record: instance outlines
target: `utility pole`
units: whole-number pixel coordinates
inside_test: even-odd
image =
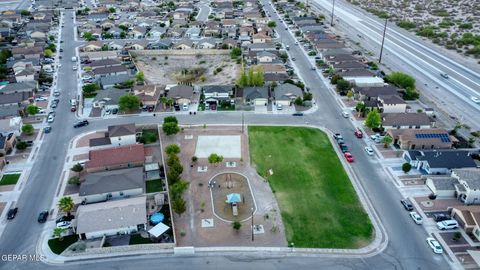
[[[331,19],[331,26],[332,26],[334,25],[333,20],[334,22],[334,12],[335,4],[335,0],[333,0],[332,8]]]
[[[383,34],[382,40],[380,53],[379,58],[379,64],[381,63],[383,51],[384,43],[386,32],[388,20],[388,18],[386,18],[385,21],[384,29]]]
[[[244,114],[242,111],[242,135],[244,132],[244,125],[245,127],[244,122]]]

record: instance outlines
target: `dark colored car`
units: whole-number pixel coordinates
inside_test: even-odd
[[[440,214],[435,214],[434,213],[433,218],[435,222],[440,222],[445,220],[449,220],[451,219],[450,216],[449,216],[445,214],[439,213]]]
[[[7,219],[10,220],[14,219],[18,211],[18,207],[14,207],[16,208],[12,208],[8,211],[7,215]]]
[[[52,129],[51,126],[48,126],[44,128],[44,133],[50,133]]]
[[[116,108],[115,108],[112,110],[112,114],[117,114],[118,113],[118,109]]]
[[[363,136],[363,135],[362,131],[358,130],[357,129],[354,133],[354,135],[358,138],[362,138]]]
[[[406,210],[408,211],[412,211],[413,209],[413,205],[407,200],[401,200],[401,203]]]
[[[80,121],[74,124],[74,128],[77,128],[85,126],[89,124],[88,120],[82,120],[84,121]]]
[[[39,214],[38,218],[38,222],[41,223],[45,223],[47,219],[49,213],[47,212],[49,211],[43,211]]]
[[[343,136],[339,133],[335,133],[333,136],[335,139],[336,140],[338,141],[339,139],[343,139]]]
[[[344,153],[348,152],[348,146],[347,148],[346,144],[342,143],[340,144],[339,145],[341,149],[342,153]]]
[[[58,218],[57,217],[56,223],[64,222],[65,221],[69,222],[73,220],[74,219],[74,215],[69,215],[71,216],[62,216]]]
[[[305,115],[301,112],[296,112],[291,115],[295,116],[301,116]]]

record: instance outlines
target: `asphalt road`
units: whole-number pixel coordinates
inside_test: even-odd
[[[70,263],[54,266],[36,262],[0,263],[1,269],[52,269],[57,268],[82,269],[226,269],[312,269],[449,269],[444,257],[434,255],[425,242],[426,234],[422,227],[415,225],[400,205],[400,195],[385,175],[377,161],[367,156],[363,150],[365,143],[353,136],[354,127],[349,121],[340,116],[340,110],[334,98],[328,91],[316,73],[310,70],[309,61],[295,45],[292,37],[281,26],[276,30],[282,35],[283,42],[291,47],[290,53],[297,59],[296,64],[300,73],[317,98],[319,109],[315,114],[302,117],[245,113],[245,124],[312,124],[325,126],[336,132],[342,132],[356,160],[352,166],[387,230],[390,241],[386,250],[379,255],[367,258],[349,259],[342,258],[288,257],[271,257],[266,254],[222,256],[163,257],[157,255],[145,256],[134,256],[122,259],[97,260],[78,263]],[[158,116],[126,117],[104,120],[93,120],[89,126],[77,130],[73,129],[74,116],[69,111],[68,98],[75,95],[76,82],[70,59],[74,54],[73,31],[64,31],[62,38],[65,46],[59,83],[62,95],[52,133],[46,135],[28,182],[18,202],[19,214],[6,228],[0,240],[0,254],[34,254],[37,241],[43,226],[35,221],[39,212],[51,206],[63,165],[68,142],[76,133],[99,129],[105,129],[108,125],[133,122],[137,124],[161,122],[163,117]],[[178,115],[181,124],[241,124],[241,117],[240,113],[204,113],[195,115]],[[65,29],[72,29],[71,12],[67,12]],[[271,6],[266,9],[272,14]]]
[[[406,72],[414,75],[417,80],[417,86],[423,95],[427,95],[436,102],[438,107],[442,108],[449,114],[456,117],[473,128],[480,129],[480,123],[476,121],[480,110],[480,104],[476,104],[471,99],[472,95],[480,98],[480,75],[477,70],[465,65],[460,58],[453,53],[430,45],[411,33],[394,25],[393,23],[389,23],[385,40],[384,51],[382,62],[387,66],[395,70]],[[384,27],[383,21],[368,13],[343,1],[337,0],[335,4],[335,29],[339,29],[347,34],[349,38],[356,42],[360,42],[362,46],[372,52],[378,57],[380,51],[381,39]],[[325,15],[330,16],[332,8],[332,1],[326,0],[313,0],[311,4],[323,10]],[[441,73],[449,74],[449,79],[442,78]]]
[[[197,16],[196,19],[198,21],[206,22],[211,11],[209,5],[210,2],[207,0],[203,0],[198,3],[199,8],[199,11]]]

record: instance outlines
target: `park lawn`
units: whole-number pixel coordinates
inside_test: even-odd
[[[60,254],[71,245],[76,242],[78,241],[78,235],[74,234],[75,235],[64,236],[60,242],[60,238],[56,238],[48,240],[48,244],[53,253],[58,254],[56,255]]]
[[[159,179],[155,180],[152,180],[146,181],[146,193],[148,193],[159,192],[163,190],[162,185],[162,181]]]
[[[4,174],[0,181],[0,185],[15,185],[17,182],[21,174],[6,174],[5,176]]]
[[[273,169],[273,174],[267,178],[278,202],[286,232],[286,237],[289,244],[293,243],[295,247],[328,248],[358,248],[366,245],[371,241],[373,234],[373,229],[368,216],[362,206],[353,187],[326,134],[318,129],[295,127],[281,127],[249,126],[249,142],[251,159],[258,173],[264,177],[269,169]]]

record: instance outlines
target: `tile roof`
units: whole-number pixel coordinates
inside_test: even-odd
[[[89,161],[87,161],[85,165],[87,169],[92,168],[105,167],[109,166],[113,166],[125,164],[132,163],[144,162],[145,156],[144,144],[137,144],[133,145],[129,145],[109,148],[89,151]]]
[[[130,123],[132,124],[126,124],[118,125],[108,126],[108,131],[109,137],[115,137],[128,135],[132,135],[136,134],[136,128],[134,123]]]
[[[79,193],[80,196],[86,196],[96,194],[100,194],[133,189],[144,188],[145,184],[143,174],[143,167],[135,167],[137,168],[132,168],[109,171],[105,171],[101,172],[87,174],[83,182],[81,183]]]

